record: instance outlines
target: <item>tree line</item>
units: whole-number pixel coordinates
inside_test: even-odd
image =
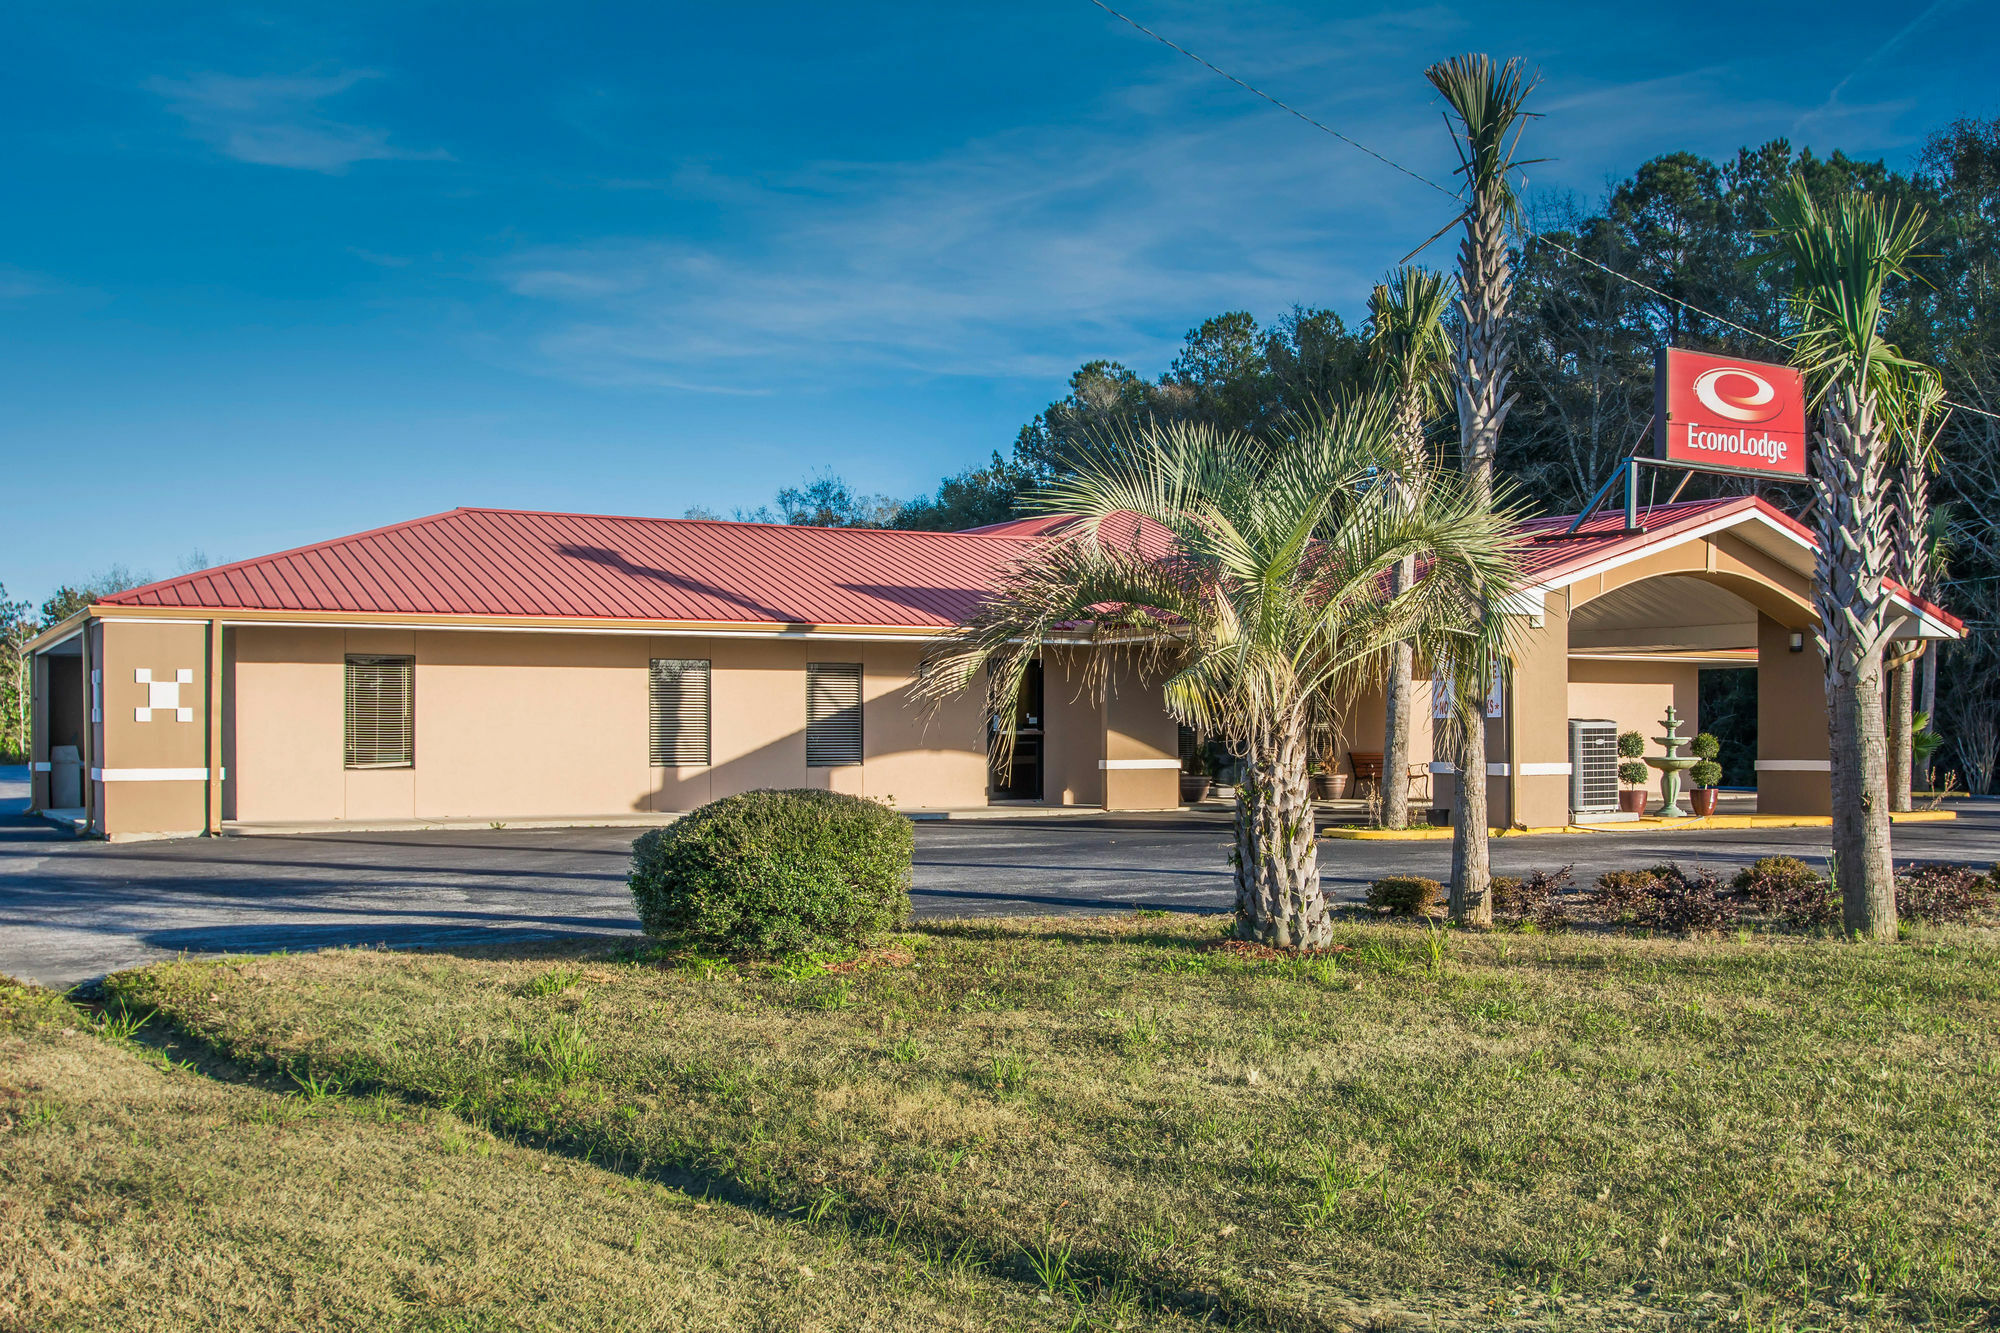
[[[1859,190],[1930,219],[1918,253],[1884,293],[1888,338],[1910,356],[1938,369],[1952,400],[2000,413],[2000,118],[1959,120],[1931,135],[1908,172],[1836,151],[1824,157],[1779,139],[1720,161],[1687,152],[1651,158],[1590,207],[1571,195],[1534,200],[1512,256],[1516,280],[1507,324],[1517,400],[1500,433],[1494,472],[1547,513],[1578,509],[1624,455],[1649,451],[1655,350],[1668,345],[1764,360],[1786,360],[1788,272],[1774,235],[1774,203],[1794,176],[1822,200]],[[829,472],[780,493],[778,505],[740,516],[778,521],[950,531],[1011,518],[1024,497],[1069,475],[1088,444],[1151,423],[1198,423],[1274,440],[1303,412],[1360,393],[1371,380],[1367,334],[1330,309],[1299,306],[1267,326],[1245,311],[1223,312],[1192,329],[1169,367],[1153,379],[1110,359],[1085,362],[1070,376],[1066,393],[1021,427],[1010,449],[908,501],[857,493]],[[1937,597],[1971,625],[1966,641],[1948,646],[1938,685],[1937,725],[1947,742],[1941,761],[1975,791],[1990,791],[2000,762],[2000,419],[1954,410],[1943,420],[1933,494]],[[1685,492],[1689,498],[1757,490],[1794,513],[1807,505],[1805,489],[1697,473]],[[1449,413],[1433,421],[1433,432],[1454,432]]]

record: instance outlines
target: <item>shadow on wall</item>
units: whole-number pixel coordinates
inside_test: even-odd
[[[963,748],[926,743],[949,728],[951,717],[932,714],[912,697],[913,685],[905,684],[864,700],[862,765],[808,768],[804,726],[749,751],[706,766],[652,767],[652,789],[630,806],[637,813],[685,812],[726,796],[763,788],[820,788],[888,800],[903,808],[927,808],[957,802],[938,799],[964,784],[964,767],[977,765],[976,802],[985,802],[987,789],[984,733],[976,730]]]

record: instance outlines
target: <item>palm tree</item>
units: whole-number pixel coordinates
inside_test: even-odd
[[[1864,193],[1848,193],[1823,207],[1795,175],[1773,196],[1771,232],[1792,271],[1797,360],[1821,398],[1821,421],[1813,456],[1814,513],[1817,540],[1814,597],[1828,702],[1834,850],[1846,929],[1871,938],[1893,940],[1897,934],[1883,702],[1883,655],[1896,618],[1883,584],[1892,569],[1889,515],[1883,498],[1886,422],[1899,416],[1902,377],[1921,368],[1884,340],[1883,290],[1888,282],[1904,274],[1924,228],[1922,209],[1903,210]]]
[[[1512,180],[1521,131],[1529,114],[1522,107],[1538,81],[1518,59],[1498,65],[1487,55],[1464,55],[1432,65],[1425,76],[1444,99],[1467,193],[1459,276],[1461,320],[1453,369],[1460,428],[1461,464],[1474,500],[1491,503],[1493,469],[1500,434],[1511,405],[1507,316],[1513,282],[1508,249],[1508,228],[1518,218],[1519,204]],[[1482,700],[1491,663],[1462,657],[1452,664],[1460,686],[1453,691],[1457,709],[1450,913],[1456,922],[1483,925],[1491,922],[1486,745]]]
[[[1922,370],[1904,375],[1896,393],[1903,409],[1894,436],[1896,458],[1892,494],[1894,544],[1891,555],[1891,575],[1917,596],[1928,596],[1934,571],[1936,530],[1929,498],[1930,479],[1938,464],[1937,440],[1949,411],[1943,405],[1943,381],[1934,371]],[[1921,641],[1916,648],[1896,656],[1889,665],[1888,776],[1891,812],[1910,810],[1915,774],[1915,675],[1925,646]]]
[[[1091,642],[1090,671],[1100,684],[1119,661],[1162,677],[1166,710],[1198,733],[1223,739],[1241,759],[1233,851],[1239,936],[1281,947],[1324,947],[1331,928],[1320,886],[1306,764],[1315,701],[1348,695],[1382,669],[1390,645],[1413,638],[1428,650],[1450,636],[1465,637],[1469,608],[1511,586],[1511,515],[1496,514],[1455,479],[1402,502],[1379,479],[1400,448],[1390,405],[1377,394],[1303,422],[1279,445],[1202,424],[1155,425],[1089,450],[1076,473],[1039,493],[1037,508],[1076,519],[1010,570],[967,623],[932,645],[917,690],[937,703],[985,676],[988,706],[1003,717],[1013,707],[1029,665],[1052,643]],[[1422,563],[1423,576],[1398,593],[1389,591],[1389,574],[1409,556]],[[1159,529],[1147,546],[1117,538],[1135,514]]]
[[[1450,389],[1452,345],[1444,320],[1453,296],[1449,277],[1417,266],[1393,271],[1387,282],[1376,286],[1369,300],[1370,353],[1379,387],[1393,397],[1398,459],[1393,481],[1399,501],[1425,486],[1430,462],[1425,430],[1428,419],[1446,403]],[[1392,647],[1386,683],[1382,807],[1382,822],[1391,829],[1408,825],[1408,773],[1412,727],[1414,647],[1407,640]],[[1414,584],[1415,560],[1407,557],[1393,572],[1392,590],[1400,592]]]

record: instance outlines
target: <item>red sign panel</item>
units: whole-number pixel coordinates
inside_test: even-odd
[[[1802,375],[1790,367],[1668,348],[1659,353],[1656,368],[1656,457],[1695,466],[1791,476],[1806,476],[1809,441]]]

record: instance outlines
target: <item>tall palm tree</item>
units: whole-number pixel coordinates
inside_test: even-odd
[[[1507,317],[1513,283],[1508,246],[1508,229],[1519,217],[1519,204],[1513,181],[1520,136],[1529,115],[1522,107],[1538,81],[1517,58],[1498,65],[1486,55],[1463,55],[1432,65],[1425,76],[1445,101],[1467,199],[1459,274],[1461,320],[1453,369],[1460,426],[1461,465],[1475,501],[1491,502],[1494,460],[1501,431],[1511,406]],[[1451,915],[1456,922],[1483,925],[1491,922],[1486,745],[1482,701],[1493,664],[1485,660],[1454,659],[1456,724]]]
[[[1928,596],[1933,576],[1935,528],[1929,497],[1930,476],[1937,470],[1937,441],[1947,415],[1941,377],[1927,368],[1900,376],[1896,395],[1901,407],[1894,433],[1895,464],[1892,478],[1893,544],[1890,562],[1892,576],[1915,594]],[[1891,812],[1911,809],[1915,753],[1914,719],[1916,665],[1925,648],[1923,644],[1894,658],[1889,666],[1888,777]]]
[[[1793,273],[1791,308],[1797,328],[1795,358],[1821,397],[1821,419],[1813,456],[1817,556],[1813,591],[1828,702],[1834,853],[1848,931],[1891,941],[1897,934],[1883,702],[1883,655],[1896,618],[1883,584],[1891,569],[1891,537],[1884,495],[1887,423],[1901,415],[1899,388],[1909,373],[1921,369],[1883,338],[1883,288],[1904,273],[1923,232],[1925,215],[1856,191],[1822,206],[1795,176],[1774,194],[1771,232]]]
[[[1445,275],[1417,266],[1395,270],[1386,282],[1375,287],[1369,301],[1370,354],[1379,388],[1393,398],[1398,460],[1392,482],[1398,500],[1414,495],[1426,485],[1430,465],[1425,424],[1449,400],[1452,346],[1445,319],[1453,297],[1451,280]],[[1391,649],[1385,692],[1385,711],[1382,820],[1386,827],[1400,829],[1408,824],[1408,774],[1413,717],[1414,645],[1404,640]],[[1397,565],[1391,587],[1399,592],[1413,585],[1416,572],[1413,556]]]
[[[967,623],[932,645],[917,690],[935,703],[985,678],[988,704],[1000,716],[1012,709],[1030,664],[1053,642],[1091,641],[1090,668],[1098,682],[1121,660],[1162,678],[1166,708],[1184,725],[1227,742],[1240,757],[1234,852],[1238,935],[1281,947],[1321,947],[1331,930],[1319,879],[1306,761],[1316,700],[1346,696],[1381,670],[1390,645],[1413,638],[1431,652],[1447,637],[1467,635],[1468,609],[1510,587],[1512,515],[1497,514],[1456,480],[1439,482],[1405,503],[1379,481],[1400,446],[1390,406],[1376,394],[1304,422],[1277,446],[1204,424],[1156,425],[1089,451],[1075,474],[1038,493],[1036,508],[1076,519],[1010,570]],[[1388,590],[1389,574],[1408,556],[1420,561],[1424,575],[1399,593]],[[1118,538],[1135,514],[1160,529],[1146,545]]]

